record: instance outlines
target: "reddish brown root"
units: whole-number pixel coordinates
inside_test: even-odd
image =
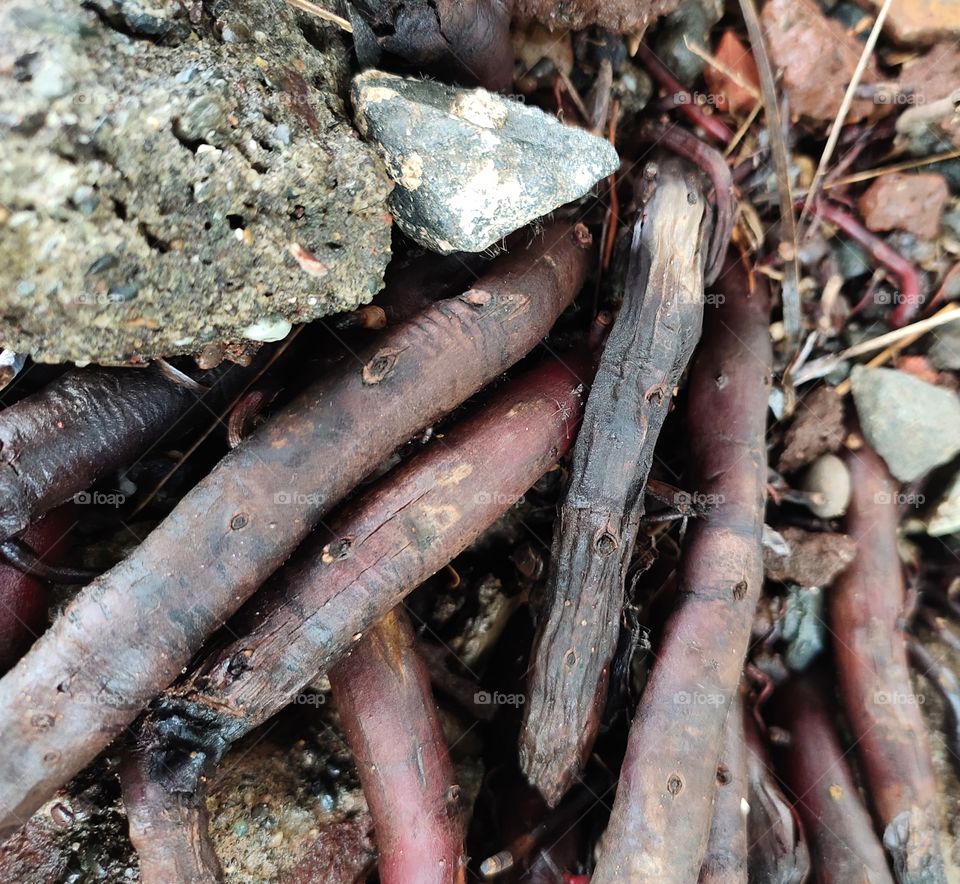
[[[738,693],[727,715],[718,768],[712,821],[706,851],[699,875],[699,884],[746,884],[748,867],[748,849],[746,823],[747,796],[746,753],[742,703]]]
[[[9,833],[129,724],[146,702],[174,679],[204,640],[283,562],[326,511],[413,434],[449,411],[532,349],[579,289],[590,258],[581,229],[554,224],[530,247],[503,257],[469,292],[430,307],[414,319],[385,333],[358,357],[307,390],[225,458],[177,507],[131,556],[88,586],[18,665],[0,681],[0,740],[6,748],[0,762],[0,835]]]
[[[803,823],[818,881],[828,884],[846,884],[851,881],[868,884],[892,884],[892,879],[880,841],[874,832],[872,822],[862,802],[825,702],[832,692],[825,679],[803,676],[794,679],[776,693],[776,723],[789,733],[789,738],[779,755],[781,776]]]
[[[128,819],[130,839],[138,855],[141,881],[145,884],[168,884],[174,882],[193,884],[222,880],[222,871],[207,832],[207,813],[203,802],[195,800],[193,796],[170,792],[162,786],[149,758],[136,751],[130,751],[125,758],[120,771],[124,805]]]
[[[550,361],[503,388],[490,403],[380,481],[300,550],[251,603],[254,627],[249,634],[210,654],[183,683],[169,690],[146,719],[140,741],[141,751],[150,758],[168,791],[199,801],[206,775],[234,741],[287,705],[316,674],[332,665],[408,593],[465,548],[521,496],[571,446],[581,414],[581,382],[571,371],[577,360]]]
[[[828,597],[837,679],[844,710],[849,722],[874,814],[899,881],[925,883],[945,881],[936,810],[936,788],[926,729],[910,682],[905,641],[898,624],[906,597],[897,543],[899,510],[896,504],[898,486],[881,458],[866,444],[845,456],[853,491],[845,523],[847,532],[857,544],[856,558],[837,580]]]
[[[452,884],[465,881],[464,831],[459,802],[459,787],[453,783],[453,770],[433,700],[426,668],[416,652],[414,635],[402,606],[396,607],[367,632],[330,671],[330,679],[342,729],[356,761],[365,796],[374,821],[374,833],[379,853],[378,875],[383,884],[404,884],[413,880],[425,884]]]
[[[802,884],[808,880],[811,870],[810,855],[799,816],[784,794],[771,768],[766,750],[755,715],[748,715],[744,719],[747,750],[748,801],[750,808],[747,820],[748,827],[749,865],[751,880],[763,881],[767,884]]]

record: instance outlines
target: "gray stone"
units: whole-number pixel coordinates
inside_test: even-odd
[[[898,370],[857,366],[851,374],[853,396],[861,426],[869,443],[885,461],[891,472],[901,482],[914,481],[936,466],[948,461],[960,451],[960,401],[954,392],[925,382]]]
[[[0,4],[0,68],[16,75],[3,77],[0,102],[0,344],[44,362],[136,363],[158,356],[219,352],[241,356],[291,325],[367,303],[379,289],[390,252],[389,181],[375,152],[358,138],[341,99],[349,84],[350,48],[336,27],[291,9],[283,0],[233,0],[227,5],[231,38],[224,37],[223,23],[205,14],[193,24],[187,12],[200,6],[166,0],[11,1]]]
[[[395,221],[408,236],[427,248],[444,254],[456,251],[480,252],[525,224],[588,192],[595,183],[619,167],[618,155],[609,143],[583,130],[564,125],[545,112],[479,89],[469,90],[452,87],[437,82],[405,78],[370,69],[354,78],[352,94],[358,128],[378,149],[396,186],[390,201]]]
[[[786,644],[784,660],[791,670],[799,672],[807,668],[823,649],[825,642],[824,602],[822,590],[818,587],[804,587],[790,584],[787,589],[787,595],[784,616],[781,624],[782,630],[782,637]]]
[[[656,31],[653,49],[657,56],[684,85],[691,86],[704,69],[705,65],[704,59],[687,48],[687,40],[709,52],[711,31],[724,15],[724,3],[720,0],[687,0],[679,8],[665,16]]]
[[[960,319],[942,326],[933,329],[928,333],[931,341],[928,351],[928,355],[935,367],[941,370],[960,370]]]

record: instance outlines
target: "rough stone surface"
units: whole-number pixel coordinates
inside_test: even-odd
[[[790,110],[795,119],[805,118],[819,122],[834,120],[863,49],[855,35],[846,31],[840,23],[826,17],[819,5],[811,0],[770,0],[763,7],[761,19],[775,71],[782,72],[782,84],[790,99]],[[866,99],[853,102],[846,121],[855,123],[876,111],[876,106]],[[864,85],[878,80],[876,64],[871,60],[861,81]]]
[[[932,46],[926,53],[905,63],[897,84],[909,103],[897,119],[897,133],[907,141],[911,152],[918,155],[944,152],[952,147],[960,147],[960,113],[955,112],[951,97],[960,90],[960,49],[954,40]]]
[[[960,451],[960,401],[954,392],[925,382],[897,370],[856,366],[851,374],[852,392],[861,426],[868,441],[886,463],[893,475],[902,482],[914,481],[936,466],[948,461]]]
[[[898,0],[892,4],[883,29],[898,42],[912,45],[932,43],[941,38],[951,36],[960,36],[960,0]],[[878,10],[883,4],[883,0],[870,0],[870,4]]]
[[[679,8],[665,16],[664,20],[657,26],[652,47],[657,56],[683,84],[691,86],[704,69],[705,62],[701,55],[697,55],[688,48],[688,42],[703,48],[709,47],[710,33],[724,15],[724,3],[720,0],[686,0]]]
[[[946,180],[941,175],[934,173],[892,173],[878,177],[858,200],[858,207],[867,227],[874,231],[904,230],[913,233],[921,238],[930,239],[937,235],[944,208],[949,197],[949,191]]]
[[[941,370],[960,370],[960,321],[955,321],[934,329],[929,334],[931,341],[927,354],[934,366]]]
[[[588,192],[593,185],[619,167],[619,159],[611,144],[580,129],[566,126],[545,112],[479,89],[470,90],[368,70],[355,77],[352,92],[358,128],[377,147],[396,185],[390,201],[395,221],[406,234],[425,247],[441,253],[482,251],[523,225]]]
[[[43,361],[90,361],[118,365],[225,344],[241,346],[260,335],[369,301],[379,288],[390,249],[390,224],[386,204],[390,185],[376,156],[352,133],[341,98],[348,74],[349,50],[336,28],[292,10],[281,0],[236,0],[193,5],[165,0],[95,0],[88,4],[54,0],[42,4],[11,0],[0,12],[0,343]]]

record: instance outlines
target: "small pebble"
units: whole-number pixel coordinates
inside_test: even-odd
[[[811,464],[804,476],[802,488],[810,495],[819,495],[819,502],[811,504],[810,508],[819,517],[825,519],[833,519],[844,515],[850,502],[851,490],[851,481],[849,472],[841,459],[833,454],[824,454]]]

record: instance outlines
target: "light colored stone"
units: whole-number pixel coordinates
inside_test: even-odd
[[[819,497],[819,501],[811,505],[811,509],[819,518],[832,519],[844,515],[849,504],[851,493],[851,481],[849,472],[841,459],[833,454],[824,454],[811,465],[804,476],[803,490]]]
[[[408,236],[427,248],[440,253],[482,251],[529,222],[587,193],[597,182],[618,168],[620,159],[611,144],[581,129],[565,125],[543,111],[480,89],[468,90],[368,69],[354,78],[352,94],[358,128],[377,149],[396,185],[390,200],[395,221]]]
[[[960,401],[954,392],[925,382],[905,373],[892,369],[856,366],[851,374],[852,392],[861,426],[869,443],[884,460],[894,476],[902,482],[914,481],[935,467],[948,461],[960,451]]]

